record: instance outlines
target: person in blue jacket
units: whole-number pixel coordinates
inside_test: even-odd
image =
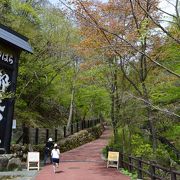
[[[50,158],[50,162],[52,163],[51,154],[51,152],[54,146],[52,138],[49,138],[47,142],[46,143],[44,150],[44,165],[46,165],[47,159]]]

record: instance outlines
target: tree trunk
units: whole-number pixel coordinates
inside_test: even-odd
[[[70,105],[69,114],[67,125],[67,130],[71,129],[70,128],[70,126],[72,122],[73,113],[74,101],[74,96],[75,90],[74,86],[73,86],[71,94],[71,101]]]
[[[111,96],[111,118],[113,130],[114,138],[114,144],[116,141],[116,132],[117,134],[115,119],[115,100],[114,93],[112,93]]]
[[[143,99],[145,100],[144,104],[145,104],[147,112],[148,124],[151,135],[150,138],[152,142],[153,149],[154,153],[157,147],[156,134],[156,133],[153,120],[152,112],[150,104],[150,101],[148,95],[147,89],[145,83],[146,82],[142,82],[143,93],[144,95]]]
[[[125,135],[124,126],[122,129],[122,152],[125,153]]]

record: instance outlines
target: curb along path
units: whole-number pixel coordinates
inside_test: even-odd
[[[61,154],[59,169],[58,168],[57,173],[54,173],[53,170],[52,165],[46,166],[39,172],[35,179],[36,180],[130,180],[130,178],[118,172],[116,168],[106,168],[106,163],[101,157],[101,152],[103,148],[107,145],[111,132],[110,130],[106,129],[103,133],[103,134],[100,138],[96,140],[81,146],[77,148],[67,152]]]

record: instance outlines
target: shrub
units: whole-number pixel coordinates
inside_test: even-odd
[[[102,133],[104,129],[105,128],[101,125],[97,125],[97,126],[84,130],[83,130],[68,137],[64,139],[59,141],[58,143],[60,146],[61,153],[62,152],[64,152],[75,148],[80,146],[84,144],[92,141],[98,138],[99,138]]]

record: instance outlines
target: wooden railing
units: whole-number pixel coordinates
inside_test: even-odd
[[[145,179],[145,177],[149,177],[153,180],[159,179],[160,180],[179,180],[180,178],[180,172],[174,170],[170,168],[170,169],[163,167],[159,165],[152,161],[153,162],[148,162],[141,159],[142,158],[137,158],[121,153],[120,152],[119,165],[122,168],[128,169],[129,172],[133,172],[136,171],[138,176],[138,179]]]
[[[80,131],[81,130],[92,127],[100,123],[100,119],[91,119],[93,120],[78,121],[80,122],[73,123],[71,124],[69,129],[67,129],[67,126],[61,127],[61,131],[63,130],[63,135],[61,137],[59,136],[58,135],[60,131],[60,129],[57,128],[53,129],[54,132],[53,133],[54,140],[56,143],[58,139],[61,139]],[[34,142],[33,144],[37,144],[36,145],[40,143],[39,141],[40,135],[40,131],[43,131],[45,133],[44,142],[46,142],[47,141],[49,137],[52,137],[52,129],[46,129],[40,128],[42,129],[36,128],[35,129],[34,128],[35,132],[33,143]],[[22,141],[24,145],[25,144],[29,144],[26,141],[27,138],[26,138],[28,130],[24,130],[23,128],[23,133],[18,139],[16,142],[16,144],[17,144]],[[50,131],[51,131],[51,135],[50,135]],[[27,126],[26,128],[28,128]]]

